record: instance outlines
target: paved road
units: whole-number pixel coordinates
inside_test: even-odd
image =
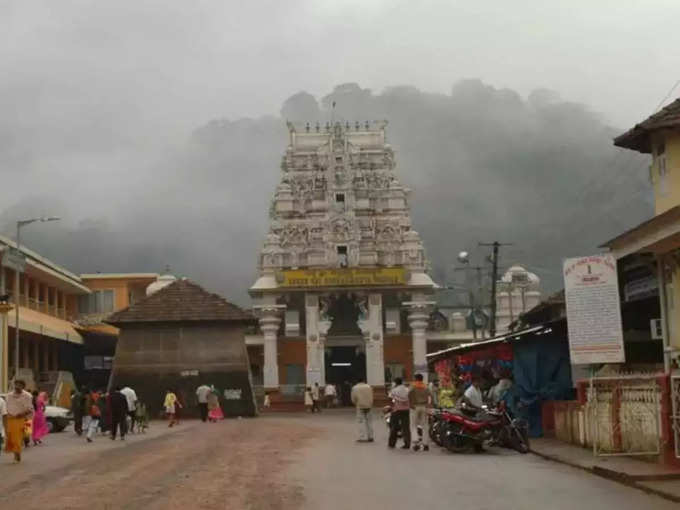
[[[329,510],[355,508],[430,510],[439,509],[512,510],[548,509],[552,510],[599,509],[634,510],[644,509],[664,510],[679,507],[671,502],[572,468],[541,459],[531,454],[523,455],[504,449],[497,449],[481,454],[453,455],[436,447],[428,452],[388,450],[386,446],[386,428],[382,422],[375,421],[376,443],[358,444],[353,442],[354,426],[350,415],[329,415],[312,416],[305,422],[324,427],[325,439],[311,441],[303,450],[303,457],[290,468],[291,475],[304,487],[305,505],[301,508]]]
[[[436,448],[426,453],[387,449],[385,426],[376,420],[377,443],[355,444],[353,414],[343,411],[335,411],[314,415],[269,416],[247,420],[231,420],[217,424],[185,423],[172,431],[157,423],[146,436],[131,437],[124,443],[101,438],[91,446],[68,432],[47,437],[46,445],[27,451],[24,464],[14,467],[5,454],[0,462],[0,508],[45,509],[234,509],[262,510],[335,509],[416,509],[420,510],[460,508],[483,509],[644,509],[664,510],[678,507],[673,503],[603,479],[529,455],[521,455],[502,449],[483,454],[451,455]]]

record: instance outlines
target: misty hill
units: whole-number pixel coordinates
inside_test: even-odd
[[[496,89],[475,79],[456,83],[448,95],[428,93],[408,86],[392,87],[378,94],[354,84],[342,84],[319,100],[302,91],[284,102],[279,116],[236,120],[216,119],[195,130],[185,147],[175,148],[147,171],[153,186],[136,190],[119,203],[117,217],[92,218],[68,202],[27,195],[0,214],[0,228],[11,234],[11,224],[18,215],[41,214],[47,199],[52,214],[61,214],[70,219],[59,226],[27,228],[25,238],[30,246],[77,272],[158,271],[168,263],[174,270],[242,303],[247,303],[246,289],[253,282],[257,254],[266,231],[269,204],[280,175],[280,163],[287,141],[285,119],[314,122],[388,119],[388,140],[396,152],[397,174],[414,192],[411,198],[414,227],[422,236],[438,283],[452,283],[456,252],[464,249],[473,252],[481,263],[487,252],[476,248],[478,241],[514,242],[514,246],[502,249],[502,265],[520,262],[543,278],[548,290],[560,287],[562,257],[594,253],[600,243],[653,214],[645,158],[613,147],[611,138],[623,130],[610,127],[588,107],[563,100],[553,92],[538,89],[525,98],[508,89]]]

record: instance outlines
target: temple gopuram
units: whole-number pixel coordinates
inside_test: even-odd
[[[250,290],[254,311],[259,320],[259,332],[248,339],[251,364],[261,363],[262,384],[275,403],[279,397],[301,398],[304,386],[330,383],[345,387],[363,378],[379,392],[396,376],[411,378],[415,372],[427,373],[426,357],[427,347],[426,331],[435,302],[433,296],[436,285],[427,273],[428,264],[419,234],[413,229],[408,202],[410,191],[401,184],[395,174],[395,154],[386,140],[386,122],[337,123],[324,125],[289,124],[289,142],[282,160],[281,177],[272,201],[269,230],[259,257],[259,276]]]

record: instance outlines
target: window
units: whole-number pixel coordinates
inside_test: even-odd
[[[114,311],[114,290],[97,290],[88,295],[80,296],[78,300],[78,307],[79,313],[83,314],[106,313]]]
[[[335,197],[336,203],[339,203],[344,204],[345,202],[345,194],[343,193],[336,193]]]

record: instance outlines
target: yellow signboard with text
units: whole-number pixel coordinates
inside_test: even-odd
[[[335,269],[301,270],[291,270],[281,271],[277,276],[277,283],[282,287],[322,287],[345,286],[375,286],[406,285],[408,277],[407,272],[404,268],[339,268]]]

